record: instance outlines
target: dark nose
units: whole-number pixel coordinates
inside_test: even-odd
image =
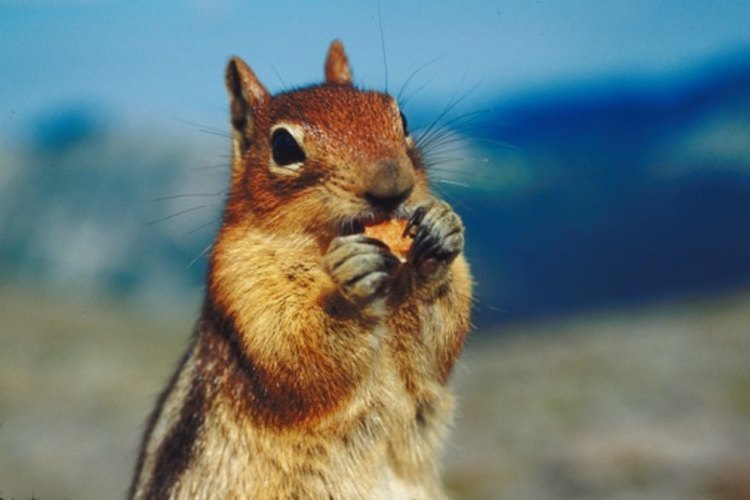
[[[365,193],[365,198],[373,207],[388,211],[393,210],[408,198],[414,186],[414,177],[410,166],[396,160],[386,160],[375,165],[371,171],[367,189]]]

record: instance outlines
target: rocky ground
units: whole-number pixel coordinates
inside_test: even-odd
[[[704,300],[695,300],[573,317],[503,329],[504,337],[481,337],[470,343],[457,374],[456,387],[462,401],[447,461],[446,479],[458,498],[653,499],[750,499],[750,294]]]
[[[719,297],[678,301],[503,327],[502,331],[474,334],[454,378],[460,406],[452,439],[446,450],[445,479],[455,498],[478,499],[595,499],[750,499],[750,292]],[[185,345],[195,315],[171,311],[156,314],[115,304],[48,297],[44,294],[0,288],[0,499],[85,499],[124,498],[144,418]],[[197,301],[186,309],[197,311]]]

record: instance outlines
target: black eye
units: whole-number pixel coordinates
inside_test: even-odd
[[[408,122],[406,117],[403,112],[400,112],[401,122],[402,120],[402,125],[404,133],[405,136],[409,136]]]
[[[291,164],[304,162],[306,158],[305,153],[294,138],[289,131],[283,128],[278,128],[273,133],[271,139],[272,153],[274,162],[280,166],[286,166]]]

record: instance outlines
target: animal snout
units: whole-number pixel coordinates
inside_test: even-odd
[[[386,160],[375,165],[369,177],[369,182],[365,194],[365,198],[373,207],[385,210],[392,210],[396,208],[409,197],[413,189],[415,180],[410,166],[398,160]]]

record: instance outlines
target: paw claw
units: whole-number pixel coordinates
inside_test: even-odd
[[[324,258],[324,266],[338,288],[342,296],[350,302],[357,305],[365,305],[381,298],[386,294],[393,276],[400,263],[397,257],[390,253],[387,246],[378,240],[366,237],[360,234],[338,237],[333,240]]]
[[[417,268],[424,267],[424,263],[431,260],[447,264],[463,251],[464,241],[464,227],[459,217],[447,203],[438,200],[432,205],[416,210],[410,221],[410,231],[413,225],[416,229],[412,245],[409,252],[409,261]],[[440,267],[433,264],[428,268]]]

